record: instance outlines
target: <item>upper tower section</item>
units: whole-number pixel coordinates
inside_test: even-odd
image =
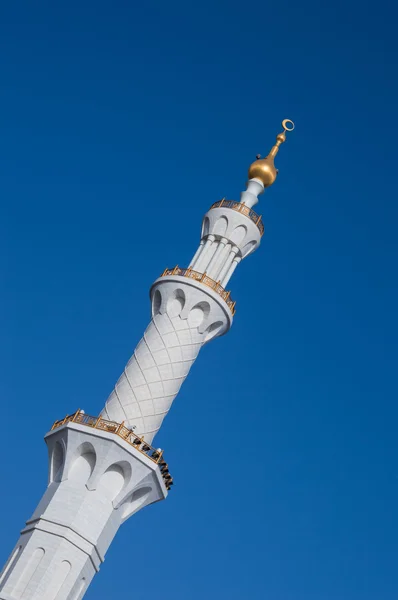
[[[203,219],[201,239],[200,245],[190,264],[191,268],[198,272],[203,273],[217,282],[223,287],[228,283],[239,262],[253,252],[259,245],[264,231],[264,227],[261,215],[257,214],[252,208],[258,201],[258,196],[263,193],[265,189],[273,184],[279,171],[274,166],[274,159],[282,143],[286,142],[286,132],[294,130],[294,123],[290,120],[286,119],[282,122],[283,132],[277,135],[276,142],[264,160],[258,154],[256,160],[250,165],[246,190],[241,193],[240,202],[223,199],[213,204]]]

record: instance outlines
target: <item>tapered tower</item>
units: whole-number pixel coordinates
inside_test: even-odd
[[[231,327],[235,312],[235,303],[226,288],[238,264],[257,249],[264,231],[262,219],[253,209],[261,193],[275,181],[277,174],[274,159],[288,132],[295,128],[291,120],[283,120],[283,129],[267,157],[263,159],[258,158],[250,167],[248,184],[239,201],[223,200],[216,202],[204,216],[200,244],[188,267],[166,269],[151,287],[151,321],[115,386],[100,416],[92,417],[79,410],[55,423],[45,438],[49,454],[48,486],[32,517],[27,521],[18,541],[0,575],[0,600],[81,600],[102,563],[106,552],[121,524],[143,507],[166,498],[173,482],[163,451],[152,446],[153,440],[201,349],[209,341],[226,333]]]

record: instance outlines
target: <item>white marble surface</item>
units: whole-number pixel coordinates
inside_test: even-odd
[[[81,600],[93,577],[99,570],[107,550],[121,524],[139,510],[166,497],[167,493],[159,468],[153,461],[116,435],[73,423],[69,423],[49,433],[46,437],[49,453],[49,482],[48,487],[32,516],[27,522],[11,555],[9,569],[7,563],[0,577],[0,600]]]
[[[152,307],[152,320],[107,401],[102,414],[105,418],[132,425],[136,434],[142,436],[150,443],[158,431],[191,367],[203,345],[211,339],[226,332],[232,324],[232,314],[224,301],[217,293],[198,282],[179,276],[168,276],[157,280],[151,289]]]

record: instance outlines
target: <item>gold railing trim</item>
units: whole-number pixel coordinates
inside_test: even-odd
[[[230,298],[230,291],[227,292],[220,284],[220,282],[216,281],[209,277],[206,273],[202,273],[195,271],[190,267],[187,269],[182,269],[177,266],[172,269],[165,269],[161,276],[161,277],[177,275],[187,277],[204,284],[212,289],[221,296],[228,306],[231,311],[232,315],[234,315],[236,311],[235,306],[237,303]]]
[[[232,209],[246,216],[253,221],[258,228],[260,233],[262,237],[264,233],[264,225],[262,221],[262,216],[258,214],[250,208],[244,204],[236,201],[229,200],[223,199],[213,204],[210,208],[211,209],[219,207]]]
[[[131,430],[124,426],[124,421],[120,423],[104,419],[100,416],[96,417],[84,414],[80,409],[74,413],[62,419],[54,422],[51,432],[69,422],[86,426],[114,434],[121,438],[141,453],[147,456],[150,460],[159,465],[160,469],[162,469],[166,463],[163,456],[163,451],[159,451],[144,441],[144,437],[139,437]],[[172,477],[165,479],[169,474],[168,472],[165,476],[161,470],[162,478],[165,480],[166,487],[169,491],[173,481]],[[156,454],[156,459],[149,454]]]

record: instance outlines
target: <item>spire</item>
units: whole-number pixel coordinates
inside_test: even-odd
[[[251,208],[258,202],[258,196],[263,192],[265,188],[269,187],[275,182],[278,172],[274,164],[274,159],[277,154],[282,143],[286,142],[286,132],[292,131],[295,127],[294,123],[289,118],[282,121],[283,132],[279,133],[276,138],[276,142],[266,157],[262,159],[260,155],[257,155],[257,160],[253,162],[250,166],[248,174],[249,179],[246,191],[241,193],[241,202]]]
[[[274,182],[277,176],[278,172],[274,165],[274,159],[279,150],[280,145],[286,141],[286,132],[293,131],[294,127],[294,122],[288,119],[284,119],[282,122],[283,131],[277,135],[275,144],[270,151],[266,158],[262,159],[258,155],[258,159],[250,165],[249,172],[249,179],[259,179],[265,188],[271,186]]]

